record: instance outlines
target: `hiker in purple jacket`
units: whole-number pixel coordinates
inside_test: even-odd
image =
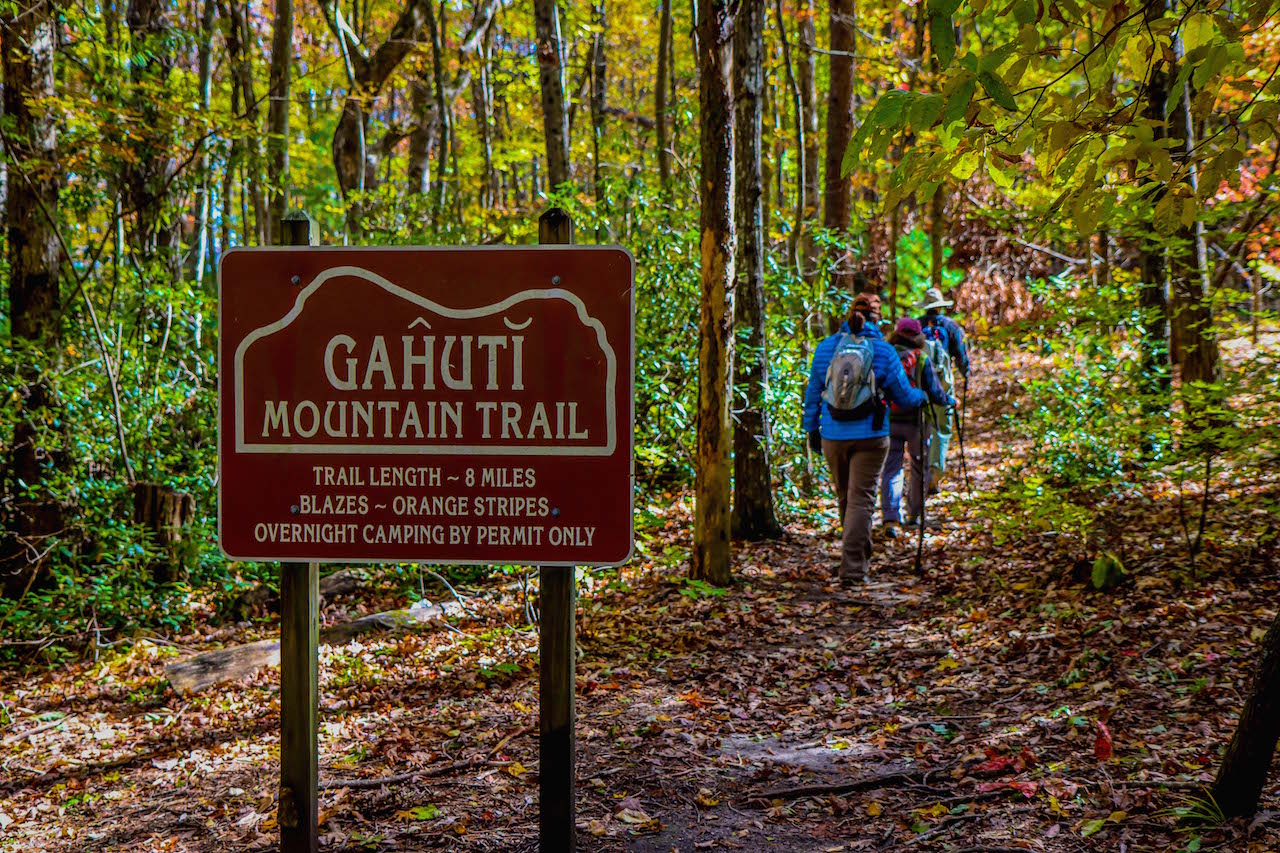
[[[911,386],[894,348],[884,341],[879,329],[880,298],[871,292],[857,295],[841,330],[817,345],[805,394],[803,425],[812,448],[823,452],[838,499],[843,529],[842,555],[838,575],[843,586],[866,580],[872,549],[871,531],[877,483],[889,449],[890,426],[885,399],[912,410],[928,402],[923,392]]]

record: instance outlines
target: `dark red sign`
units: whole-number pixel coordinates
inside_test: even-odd
[[[235,560],[386,561],[598,565],[625,563],[632,549],[633,262],[625,250],[583,247],[366,249],[299,248],[229,250],[219,266],[220,427],[219,534],[222,550]]]

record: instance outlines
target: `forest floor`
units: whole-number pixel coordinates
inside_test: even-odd
[[[1253,549],[1248,531],[1273,523],[1280,483],[1243,482],[1227,469],[1213,482],[1208,545],[1193,565],[1180,545],[1179,504],[1195,517],[1200,492],[1171,486],[1114,509],[1129,578],[1118,589],[1097,593],[1088,583],[1089,564],[1062,537],[1032,536],[996,544],[988,517],[954,477],[935,505],[946,527],[926,540],[923,572],[913,571],[914,541],[881,542],[871,582],[847,591],[832,581],[839,546],[833,502],[822,498],[788,524],[786,540],[737,548],[734,587],[721,591],[685,582],[692,502],[686,494],[647,502],[638,561],[621,572],[592,574],[582,585],[578,631],[578,809],[581,850],[927,851],[1280,850],[1280,794],[1273,780],[1255,821],[1187,826],[1177,816],[1212,777],[1248,688],[1259,638],[1275,614],[1280,578],[1273,551]],[[264,668],[252,679],[181,697],[165,682],[164,665],[200,650],[270,637],[274,625],[266,620],[177,638],[123,642],[91,661],[52,671],[4,673],[0,790],[0,851],[212,851],[271,849],[277,841],[278,671]],[[321,651],[321,848],[330,851],[438,849],[500,852],[537,849],[537,636],[528,628],[518,585],[467,589],[469,615],[452,620],[456,628],[365,638]],[[1029,356],[993,356],[978,363],[969,406],[968,465],[976,494],[988,490],[1020,448],[997,422],[1019,393],[1021,372],[1040,368]],[[327,602],[325,622],[407,603],[403,592],[387,586]],[[368,779],[422,770],[414,781],[379,786]]]

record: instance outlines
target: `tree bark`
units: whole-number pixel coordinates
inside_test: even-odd
[[[133,485],[134,521],[147,531],[157,550],[150,567],[153,579],[158,585],[185,579],[189,567],[197,556],[199,543],[189,539],[189,527],[195,516],[195,501],[191,495],[174,489],[166,484],[149,482],[138,482]]]
[[[853,121],[855,25],[853,0],[830,0],[830,37],[828,110],[827,117],[827,147],[825,160],[824,225],[831,232],[838,245],[842,244],[849,227],[851,203],[851,180],[841,176],[842,160],[852,138]],[[853,286],[851,259],[847,250],[836,248],[831,280],[833,287],[850,291]]]
[[[1212,792],[1214,800],[1227,818],[1256,813],[1280,737],[1280,615],[1261,640],[1261,655],[1251,691],[1242,711],[1236,730],[1223,758]]]
[[[59,197],[59,176],[56,133],[58,112],[48,106],[55,96],[56,11],[50,0],[38,0],[33,4],[7,5],[0,9],[0,62],[3,72],[3,111],[6,124],[7,195],[5,205],[8,271],[8,304],[12,345],[29,349],[30,357],[20,359],[18,394],[22,397],[8,460],[10,502],[0,554],[3,595],[15,599],[44,574],[54,537],[63,529],[64,507],[41,489],[64,456],[61,438],[50,425],[59,405],[42,369],[56,364],[62,348],[62,309],[60,291],[61,252],[55,231]]]
[[[225,11],[228,20],[227,49],[229,58],[243,101],[243,115],[249,125],[255,129],[239,141],[237,147],[241,157],[240,163],[244,168],[249,197],[252,202],[254,243],[265,245],[269,239],[267,205],[261,182],[261,169],[263,157],[259,134],[256,129],[259,125],[259,103],[254,91],[252,58],[250,52],[252,37],[248,29],[247,5],[241,8],[238,0],[228,0]],[[249,232],[249,224],[247,220],[241,225],[247,239]]]
[[[152,260],[164,253],[164,260],[175,279],[180,271],[180,217],[172,217],[172,222],[166,222],[165,206],[169,199],[168,188],[174,169],[172,154],[173,112],[166,109],[162,93],[175,63],[169,45],[169,10],[165,0],[130,0],[126,14],[133,59],[131,63],[132,101],[139,117],[138,132],[133,145],[134,160],[125,168],[124,182],[136,215],[133,244],[145,260]]]
[[[946,231],[945,210],[945,199],[943,193],[943,184],[939,184],[930,200],[930,244],[931,256],[930,277],[931,287],[941,290],[942,286],[942,272],[944,249],[944,239]]]
[[[193,206],[196,247],[192,260],[192,273],[198,290],[202,288],[210,251],[211,234],[210,221],[212,181],[208,139],[200,141],[200,182],[195,202]],[[201,114],[209,117],[212,99],[212,55],[216,10],[216,0],[204,0],[201,23],[201,37],[198,55],[198,68]]]
[[[797,160],[796,175],[796,192],[793,223],[788,240],[788,256],[803,279],[805,263],[800,254],[800,240],[805,227],[806,208],[808,204],[807,188],[807,147],[805,117],[802,100],[801,88],[797,80],[783,13],[782,0],[775,0],[774,7],[776,23],[778,28],[784,67],[795,119],[795,147]]]
[[[443,22],[438,22],[432,3],[428,0],[424,4],[425,17],[432,48],[432,69],[434,84],[436,119],[439,137],[437,148],[437,165],[431,216],[433,229],[438,227],[444,206],[448,165],[451,148],[453,116],[446,97],[443,69]]]
[[[604,0],[596,0],[593,6],[593,14],[595,29],[592,42],[591,83],[591,112],[593,159],[593,188],[596,216],[596,239],[598,243],[604,241],[608,232],[606,202],[600,160],[600,150],[604,138],[607,95],[607,63],[605,39],[607,31],[607,16]]]
[[[1206,403],[1198,393],[1188,393],[1196,383],[1213,384],[1221,379],[1219,348],[1209,301],[1209,283],[1207,250],[1202,222],[1198,220],[1190,227],[1180,229],[1171,258],[1170,276],[1175,306],[1174,315],[1177,328],[1183,392],[1192,415]],[[1169,96],[1179,99],[1171,118],[1171,129],[1182,141],[1182,156],[1188,168],[1190,188],[1195,197],[1199,195],[1198,169],[1194,160],[1197,135],[1191,111],[1191,81],[1184,81],[1181,91],[1171,92]],[[1175,53],[1181,61],[1182,47],[1181,37],[1175,40]]]
[[[734,381],[735,393],[733,451],[734,464],[732,530],[735,537],[750,540],[777,538],[783,534],[775,514],[771,478],[771,427],[767,405],[769,375],[764,310],[764,247],[762,189],[763,58],[764,2],[759,0],[741,5],[736,21],[733,55],[736,121],[735,136],[736,223],[739,239],[734,325],[738,328]]]
[[[671,72],[672,23],[671,6],[672,0],[661,0],[659,41],[655,87],[655,122],[658,163],[661,189],[669,201],[671,188],[671,154],[669,149],[670,143],[668,137],[668,76]]]
[[[426,83],[419,79],[410,81],[410,98],[413,127],[409,135],[408,155],[406,171],[408,192],[413,195],[426,195],[430,188],[430,158],[437,136],[437,109]]]
[[[547,165],[547,175],[550,188],[555,189],[569,180],[569,145],[568,118],[565,106],[564,58],[556,0],[534,0],[535,23],[540,86]]]
[[[803,240],[803,278],[810,291],[814,288],[818,275],[819,264],[813,230],[819,220],[818,216],[820,200],[820,148],[816,82],[816,32],[813,0],[798,0],[797,14],[799,21],[799,50],[798,79],[804,139],[803,166],[803,182],[805,234]],[[815,326],[820,329],[822,325],[821,310],[815,307]]]
[[[269,72],[268,141],[268,234],[272,245],[279,244],[281,221],[288,206],[290,81],[293,55],[293,0],[275,0],[275,18],[273,23],[272,54]]]
[[[478,73],[474,75],[472,85],[474,109],[481,146],[483,168],[480,197],[481,205],[488,209],[497,203],[498,190],[493,160],[493,142],[494,120],[491,74],[491,60],[492,27],[486,27],[477,65]]]
[[[1139,301],[1142,317],[1140,386],[1143,410],[1149,416],[1168,409],[1171,380],[1169,368],[1169,329],[1168,320],[1167,271],[1163,243],[1149,240],[1144,242],[1141,256],[1141,282],[1139,286]],[[1157,140],[1165,138],[1164,116],[1171,80],[1167,64],[1158,52],[1148,82],[1144,117],[1152,121],[1153,138]],[[1144,15],[1146,23],[1150,25],[1164,16],[1167,0],[1148,0]],[[1167,187],[1159,187],[1152,197],[1152,208],[1167,191]],[[1151,453],[1155,448],[1149,443],[1146,450]],[[1154,235],[1154,223],[1149,229]]]
[[[734,274],[736,239],[733,216],[734,182],[734,107],[731,74],[734,0],[699,0],[698,29],[700,81],[701,161],[700,179],[701,299],[699,331],[699,387],[696,455],[694,544],[689,576],[723,586],[731,581],[730,405],[733,356]]]

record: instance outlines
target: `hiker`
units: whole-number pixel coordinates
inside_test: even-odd
[[[958,369],[967,382],[970,364],[964,330],[955,320],[944,315],[941,309],[952,306],[953,302],[944,298],[940,288],[929,288],[920,307],[924,314],[919,318],[926,340],[926,352],[932,363],[942,388],[949,394],[954,392],[954,371]],[[937,490],[946,472],[946,458],[952,435],[953,404],[952,409],[935,406],[931,417],[926,418],[932,431],[930,439],[930,491]]]
[[[846,586],[866,579],[872,550],[871,531],[876,488],[890,445],[886,398],[904,408],[915,409],[928,402],[924,392],[911,387],[895,349],[884,340],[879,329],[880,299],[874,293],[859,293],[839,331],[824,340],[816,349],[805,394],[803,422],[812,449],[823,452],[838,498],[843,534],[842,554],[838,572],[839,581]]]
[[[922,408],[909,409],[892,403],[890,411],[890,447],[880,482],[881,506],[884,534],[890,538],[897,538],[902,521],[900,508],[903,492],[904,450],[910,459],[910,490],[907,497],[908,527],[920,523],[925,499],[922,420]],[[947,408],[956,402],[940,385],[931,361],[925,352],[926,340],[919,321],[905,316],[899,320],[889,341],[895,348],[906,375],[912,386],[924,391],[933,407]],[[937,528],[936,524],[930,521],[930,527]]]

